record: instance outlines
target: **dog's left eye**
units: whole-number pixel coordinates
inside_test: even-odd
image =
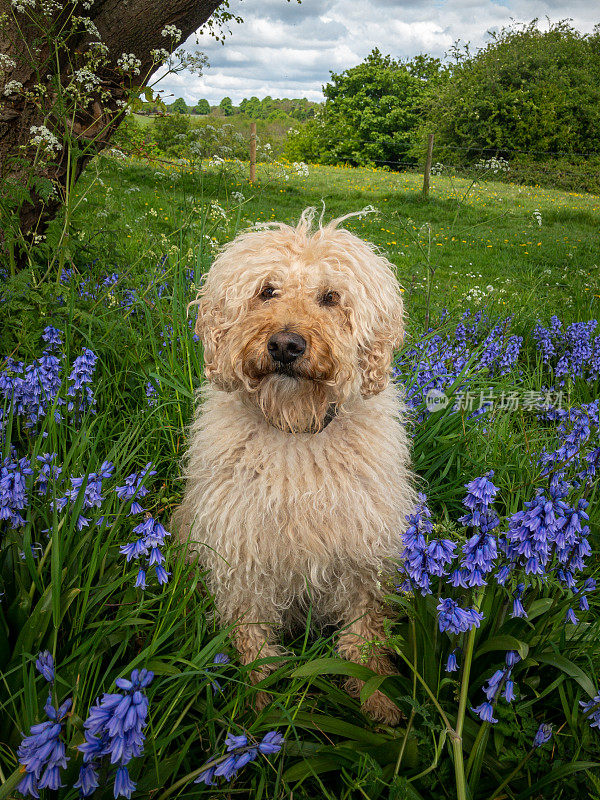
[[[271,299],[275,294],[275,289],[271,286],[265,286],[262,290],[260,294],[261,299],[266,300]]]
[[[334,306],[338,304],[340,300],[340,297],[338,293],[334,291],[328,291],[321,296],[319,300],[320,304],[324,306]]]

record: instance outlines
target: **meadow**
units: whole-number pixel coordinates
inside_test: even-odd
[[[420,175],[300,164],[261,163],[255,186],[248,183],[245,164],[214,158],[197,164],[135,161],[113,155],[97,157],[80,180],[72,206],[50,229],[45,253],[52,255],[62,235],[60,255],[50,266],[5,277],[0,296],[0,431],[3,459],[0,463],[0,797],[124,797],[379,798],[600,798],[600,653],[597,591],[600,349],[599,197],[494,182],[488,172],[471,179],[433,175],[429,199],[422,199]],[[252,688],[213,612],[199,566],[190,564],[169,530],[169,518],[181,495],[180,465],[195,390],[202,382],[202,353],[185,310],[219,246],[251,223],[296,220],[304,207],[324,205],[324,219],[373,206],[379,211],[347,220],[346,227],[378,245],[396,266],[408,312],[407,338],[395,364],[395,377],[405,388],[415,467],[423,497],[411,520],[395,586],[389,586],[394,617],[388,637],[398,664],[398,675],[383,682],[366,668],[336,658],[334,630],[296,630],[286,642],[290,652],[264,684],[274,703],[258,716],[251,709]],[[346,675],[366,680],[362,698],[380,687],[403,709],[404,721],[396,728],[374,725],[341,687]]]

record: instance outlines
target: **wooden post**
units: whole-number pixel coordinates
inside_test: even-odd
[[[250,182],[255,184],[256,178],[256,123],[251,121],[250,126]]]
[[[424,174],[423,187],[422,191],[424,198],[428,197],[430,181],[430,176],[432,161],[434,138],[434,134],[430,133],[428,137],[428,146]]]

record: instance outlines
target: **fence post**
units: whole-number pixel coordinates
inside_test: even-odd
[[[430,176],[432,161],[434,138],[434,134],[430,133],[428,137],[428,146],[425,167],[422,193],[425,198],[428,197],[430,181]]]
[[[256,178],[256,123],[251,121],[250,126],[250,182],[255,184]]]

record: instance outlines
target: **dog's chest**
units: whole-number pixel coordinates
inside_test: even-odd
[[[223,424],[223,409],[219,410],[219,427],[212,425],[212,409],[207,407],[197,446],[202,454],[200,467],[203,477],[198,483],[197,509],[206,522],[208,538],[219,539],[226,531],[235,532],[241,544],[252,544],[263,550],[267,544],[271,547],[277,542],[315,553],[355,547],[368,540],[389,539],[393,532],[401,534],[404,501],[403,488],[407,483],[407,452],[402,428],[393,417],[381,417],[374,426],[352,418],[336,419],[320,434],[285,434],[253,418],[240,425],[239,417]]]

